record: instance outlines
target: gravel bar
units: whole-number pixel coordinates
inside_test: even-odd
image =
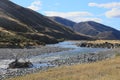
[[[0,49],[0,60],[7,59],[15,59],[17,55],[17,58],[27,58],[33,56],[35,56],[47,53],[53,53],[57,52],[66,51],[70,49],[71,48],[64,48],[56,47],[42,46],[44,47],[29,49],[7,49],[9,48],[4,49]]]

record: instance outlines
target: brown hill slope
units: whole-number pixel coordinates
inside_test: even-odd
[[[119,34],[120,36],[120,31],[117,30],[108,26],[95,22],[91,21],[82,22],[78,23],[76,23],[67,19],[59,17],[53,17],[55,16],[49,18],[55,21],[68,27],[75,31],[76,31],[83,34],[98,38],[99,39],[109,39],[107,40],[116,39],[114,40],[118,39],[119,41],[120,37]]]
[[[79,34],[75,33],[75,32],[68,28],[67,28],[64,26],[55,22],[40,14],[34,11],[20,6],[15,4],[12,2],[8,0],[0,0],[0,24],[1,28],[2,28],[9,32],[9,31],[14,33],[15,35],[22,36],[22,37],[27,38],[31,40],[36,40],[41,42],[50,43],[54,43],[59,42],[56,40],[61,39],[79,39],[83,40],[90,39],[92,38]]]
[[[75,25],[73,26],[75,27],[73,27],[75,31],[82,33],[86,35],[88,35],[99,38],[100,39],[107,39],[111,40],[114,39],[118,39],[119,41],[120,37],[119,34],[120,36],[120,31],[117,30],[105,25],[95,22],[91,21],[86,21],[88,22],[81,22]]]
[[[73,29],[73,26],[77,23],[70,20],[60,17],[56,16],[52,16],[54,17],[48,17],[48,18],[57,22],[61,24],[65,25],[65,26],[70,28]]]

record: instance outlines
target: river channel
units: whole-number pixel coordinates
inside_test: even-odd
[[[97,53],[101,51],[105,51],[109,49],[101,48],[93,48],[79,47],[76,45],[77,41],[63,41],[65,42],[60,42],[56,44],[50,44],[45,46],[52,47],[66,48],[70,48],[69,49],[64,51],[63,49],[63,51],[55,52],[46,53],[35,56],[31,56],[27,59],[33,63],[33,65],[32,69],[36,69],[37,67],[37,69],[43,67],[51,66],[52,67],[57,65],[51,64],[49,62],[56,60],[60,59],[58,60],[66,59],[70,57],[78,56],[78,55],[82,54]],[[6,76],[15,75],[10,73],[14,73],[12,71],[19,70],[17,69],[9,69],[9,73],[7,68],[9,63],[15,60],[13,59],[5,59],[7,60],[3,59],[5,60],[0,60],[0,74],[3,78],[4,74],[8,73],[7,74]],[[25,73],[23,74],[28,74],[26,73],[25,72],[25,71],[21,74]],[[37,48],[38,51],[40,49],[38,48]],[[33,50],[32,48],[33,52],[34,52],[34,48]],[[15,74],[17,74],[17,71],[16,72]],[[36,51],[36,47],[35,49]],[[38,52],[39,54],[39,51]]]

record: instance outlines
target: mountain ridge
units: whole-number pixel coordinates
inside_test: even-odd
[[[119,34],[120,36],[120,31],[113,28],[100,23],[92,21],[84,21],[86,22],[81,22],[77,23],[72,26],[68,26],[66,27],[70,27],[70,29],[71,29],[82,34],[90,36],[97,39],[101,39],[114,40],[120,40]],[[59,17],[59,18],[53,16],[51,19],[54,19],[54,21],[55,21],[66,26],[67,25],[64,23],[61,21],[55,19],[56,18],[61,20],[61,19],[66,22],[70,22],[68,23],[67,24],[68,25],[72,23],[73,21],[63,18]]]
[[[73,29],[73,26],[77,23],[70,20],[60,17],[56,16],[52,16],[54,17],[47,17],[50,19],[57,22],[62,24],[72,29]]]
[[[120,39],[119,34],[120,36],[120,31],[117,30],[111,27],[104,25],[103,24],[92,21],[87,21],[85,22],[81,22],[74,25],[74,30],[83,34],[91,36],[96,37],[100,39],[108,39],[113,40],[116,39],[114,40],[118,39],[119,40]]]
[[[78,39],[80,40],[93,39],[88,36],[84,36],[80,34],[78,34],[72,30],[68,28],[67,28],[63,25],[59,24],[56,22],[51,20],[47,17],[39,13],[27,8],[25,8],[14,3],[8,0],[0,0],[0,27],[4,29],[9,32],[11,32],[18,36],[21,36],[27,39],[35,41],[42,42],[49,44],[59,42],[57,41],[61,39],[70,40]]]

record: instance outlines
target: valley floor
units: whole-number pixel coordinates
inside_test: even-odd
[[[120,72],[120,58],[118,55],[117,57],[110,59],[105,60],[96,62],[94,63],[90,63],[80,64],[69,66],[62,66],[58,68],[49,69],[49,70],[37,73],[27,75],[19,77],[17,77],[9,79],[7,80],[120,80],[120,76],[119,78]]]

